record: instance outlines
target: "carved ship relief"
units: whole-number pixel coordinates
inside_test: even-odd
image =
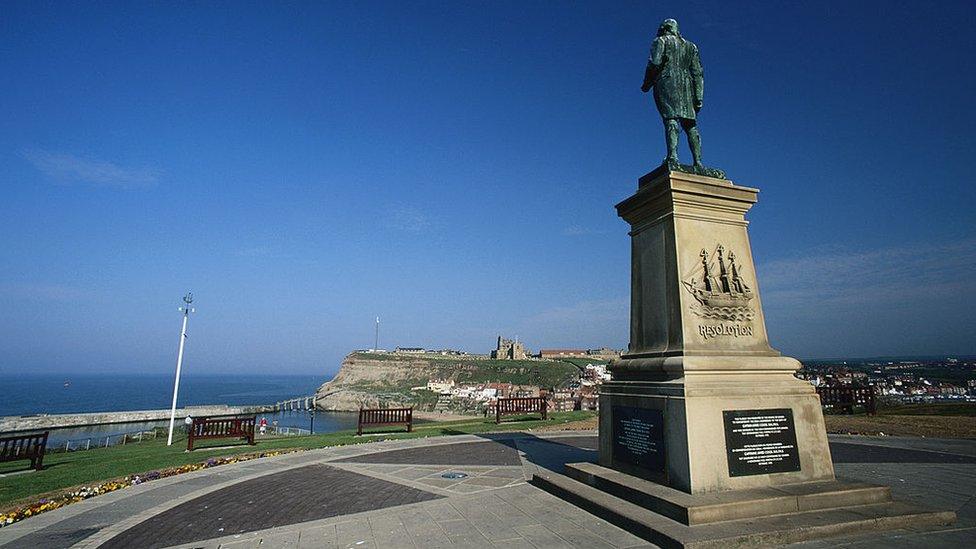
[[[703,318],[737,321],[751,321],[754,316],[754,310],[750,303],[754,296],[753,290],[746,285],[735,262],[735,253],[729,252],[727,260],[724,256],[725,249],[720,243],[711,258],[705,248],[701,252],[701,262],[686,278],[681,284],[692,294],[697,302],[692,305],[691,309],[693,313]]]

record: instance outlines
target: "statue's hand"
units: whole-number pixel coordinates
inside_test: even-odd
[[[650,90],[651,86],[647,84],[643,84],[641,88],[642,93],[646,93]]]
[[[694,103],[694,109],[697,114],[701,109],[703,105],[702,101],[698,100],[697,99]]]

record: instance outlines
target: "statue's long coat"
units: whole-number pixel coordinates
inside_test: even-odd
[[[657,36],[652,45],[648,67],[652,80],[655,102],[661,115],[665,119],[681,118],[688,119],[696,119],[696,114],[694,107],[695,101],[703,101],[703,72],[697,46],[693,43],[675,35]]]

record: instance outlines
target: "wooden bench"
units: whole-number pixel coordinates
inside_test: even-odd
[[[543,420],[547,420],[547,402],[545,397],[526,397],[524,398],[499,398],[495,405],[495,420],[496,424],[500,423],[502,415],[522,415],[540,413]]]
[[[245,417],[237,416],[213,416],[207,417],[192,418],[188,436],[187,451],[193,451],[196,440],[222,438],[238,438],[246,440],[250,446],[255,444],[255,432],[256,416]]]
[[[357,435],[362,435],[364,427],[375,426],[402,425],[406,425],[406,432],[412,432],[412,407],[408,408],[360,409],[357,430]]]
[[[862,406],[869,415],[876,415],[876,397],[873,387],[817,387],[817,392],[820,397],[822,405],[832,407],[840,410],[848,414],[854,414],[854,406]]]
[[[31,468],[38,471],[42,469],[44,456],[49,432],[18,435],[11,435],[0,437],[0,462],[9,462],[29,459],[31,462]]]

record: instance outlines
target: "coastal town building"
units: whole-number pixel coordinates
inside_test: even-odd
[[[596,349],[542,349],[537,356],[542,359],[579,358],[589,358],[601,360],[612,360],[621,356],[622,351],[603,347]]]
[[[423,347],[400,347],[396,347],[394,352],[400,354],[423,354],[427,352]]]
[[[962,378],[973,376],[976,371],[976,363],[969,361],[945,361],[924,362],[914,361],[871,363],[807,363],[795,374],[798,378],[807,380],[816,387],[849,387],[854,388],[873,387],[876,395],[888,402],[900,404],[928,402],[976,401],[976,380],[971,379],[954,381],[940,378],[951,372]]]
[[[588,349],[587,352],[588,357],[606,360],[611,360],[615,358],[619,358],[622,354],[621,350],[612,349],[605,347],[597,349]]]
[[[469,353],[460,350],[452,349],[428,349],[425,354],[433,354],[445,356],[469,356]]]
[[[455,386],[455,382],[452,380],[444,380],[432,379],[427,382],[426,389],[439,394],[446,395],[451,394],[452,390]]]
[[[354,351],[354,353],[392,354],[409,355],[429,355],[452,356],[468,356],[475,357],[479,356],[484,357],[487,355],[471,355],[467,352],[455,349],[427,349],[423,347],[404,347],[398,346],[392,352],[380,349],[362,349]]]
[[[544,359],[572,358],[577,357],[587,357],[588,355],[586,350],[580,349],[542,349],[539,353],[539,358]]]
[[[611,376],[605,364],[587,364],[584,368],[582,379],[590,382],[594,384],[599,384],[605,381],[611,381]]]
[[[510,392],[510,397],[515,398],[529,398],[541,396],[543,392],[541,388],[537,386],[523,385],[515,385]]]

